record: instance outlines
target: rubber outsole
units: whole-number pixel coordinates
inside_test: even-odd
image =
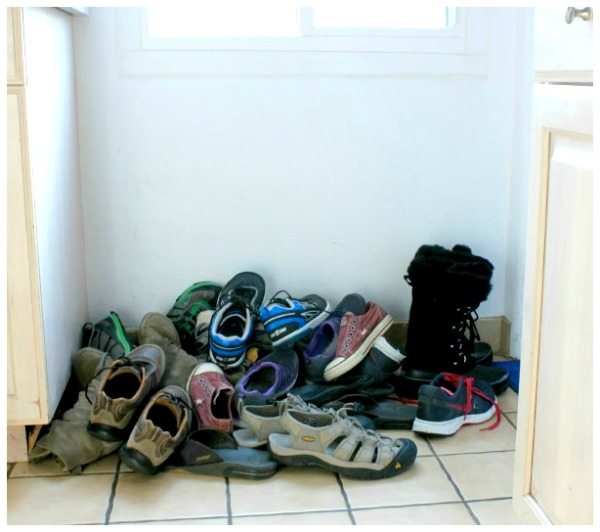
[[[139,472],[150,475],[155,475],[161,470],[161,466],[155,466],[143,455],[137,451],[124,446],[122,446],[119,450],[118,454],[121,460],[132,469]]]

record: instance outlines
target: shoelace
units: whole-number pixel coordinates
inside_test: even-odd
[[[279,290],[271,297],[266,306],[274,304],[281,304],[287,306],[289,300],[299,301],[303,301],[302,299],[293,297],[290,293],[285,290]],[[335,313],[324,308],[321,308],[315,305],[314,309],[331,315]],[[281,294],[284,294],[286,298],[278,297]]]
[[[163,390],[162,394],[167,397],[183,412],[185,411],[184,407],[191,411],[193,410],[189,403],[180,397],[174,395],[168,392],[164,391]]]
[[[474,394],[493,404],[496,412],[496,420],[492,425],[479,430],[491,430],[497,427],[501,421],[501,410],[497,401],[489,397],[480,389],[474,384],[474,378],[445,372],[443,375],[444,380],[458,388],[463,380],[465,382],[467,398],[466,399],[466,404],[459,407],[464,413],[465,417],[471,412],[473,395]]]
[[[474,308],[466,306],[455,308],[453,319],[451,320],[452,338],[452,342],[449,347],[455,351],[456,355],[456,360],[453,365],[466,364],[468,353],[472,353],[475,340],[481,340],[475,323],[478,319],[478,315]]]
[[[379,433],[371,429],[364,428],[356,418],[349,413],[352,411],[353,404],[349,403],[336,410],[332,408],[323,409],[324,412],[328,413],[334,417],[336,421],[340,422],[347,427],[349,432],[355,429],[359,430],[363,439],[368,439],[375,440],[375,445],[383,444],[384,445],[389,445],[393,443],[394,439]]]

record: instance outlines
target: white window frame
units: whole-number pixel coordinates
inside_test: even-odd
[[[448,28],[424,29],[316,28],[312,26],[311,8],[300,8],[301,35],[297,37],[242,37],[165,39],[148,36],[145,8],[116,8],[116,18],[120,71],[121,75],[161,75],[165,76],[192,75],[248,76],[257,75],[398,75],[402,74],[467,76],[486,77],[486,70],[488,13],[486,8],[456,8],[455,24]]]

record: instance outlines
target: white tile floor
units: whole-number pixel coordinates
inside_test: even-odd
[[[81,476],[62,473],[57,463],[49,460],[38,464],[9,464],[7,490],[8,524],[138,524],[265,525],[288,524],[302,525],[435,524],[499,524],[506,525],[519,524],[510,506],[516,429],[517,396],[510,388],[498,398],[504,413],[501,424],[496,430],[480,431],[483,426],[467,426],[451,437],[424,438],[410,431],[383,431],[387,434],[411,438],[418,444],[418,456],[413,468],[397,477],[375,481],[350,480],[321,469],[282,468],[270,479],[256,481],[210,477],[171,471],[148,477],[130,470],[111,455],[87,467]]]

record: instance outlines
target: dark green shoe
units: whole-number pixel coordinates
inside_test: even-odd
[[[133,350],[135,346],[128,336],[119,316],[116,312],[111,311],[108,317],[95,324],[87,323],[83,325],[81,347],[92,347],[104,352],[108,353],[112,356],[122,356],[127,354]]]
[[[202,342],[198,342],[196,336],[196,326],[198,314],[203,311],[214,310],[217,299],[222,289],[222,285],[208,281],[204,281],[195,283],[186,289],[176,300],[171,310],[167,313],[167,317],[172,321],[176,328],[180,339],[182,348],[190,354],[195,356],[201,354],[206,350],[206,346]]]

